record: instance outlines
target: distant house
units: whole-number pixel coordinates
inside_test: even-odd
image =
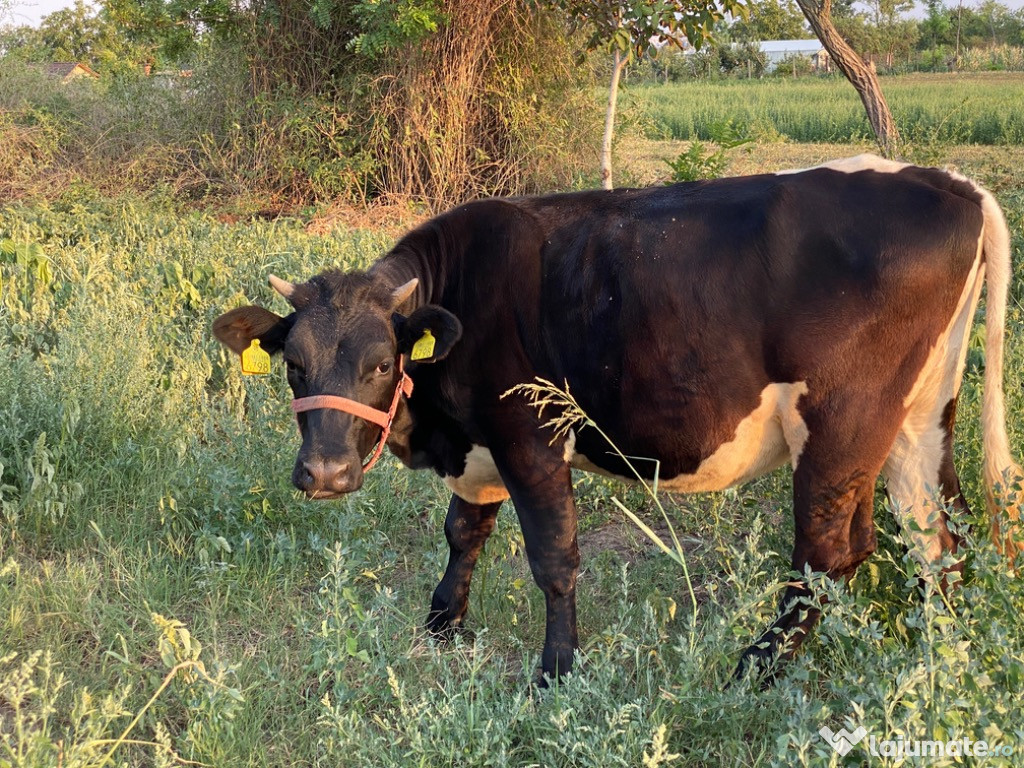
[[[50,76],[60,80],[64,84],[84,77],[94,79],[98,79],[99,75],[86,64],[79,62],[54,62],[46,65],[45,72]]]
[[[172,89],[182,89],[188,91],[194,90],[195,85],[193,81],[194,70],[190,69],[182,69],[154,70],[146,64],[145,75],[151,79],[153,83],[163,88]]]
[[[760,50],[766,55],[767,61],[766,71],[773,71],[782,60],[795,56],[807,57],[816,71],[831,71],[831,63],[828,53],[817,38],[811,39],[762,41],[758,43]]]

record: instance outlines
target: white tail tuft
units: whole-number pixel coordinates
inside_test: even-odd
[[[1014,543],[1021,511],[1024,506],[1024,472],[1011,456],[1005,424],[1003,381],[1005,319],[1009,286],[1011,278],[1010,234],[1003,214],[993,195],[978,185],[974,185],[982,197],[982,209],[984,216],[984,232],[983,249],[986,266],[987,300],[986,312],[985,371],[982,417],[986,494],[992,521],[992,533],[995,543],[1007,557],[1014,558],[1019,550],[1024,552],[1024,543]]]

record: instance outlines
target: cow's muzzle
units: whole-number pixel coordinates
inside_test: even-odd
[[[363,472],[358,462],[344,462],[312,459],[298,462],[293,473],[293,481],[296,487],[304,492],[310,499],[323,500],[336,498],[359,489],[363,482]]]
[[[316,395],[293,400],[291,407],[297,418],[299,413],[324,408],[339,410],[363,419],[381,427],[381,434],[377,445],[370,459],[357,472],[347,464],[334,464],[330,462],[306,462],[296,467],[295,484],[313,498],[333,498],[338,495],[356,490],[361,486],[363,473],[368,472],[380,458],[390,433],[402,397],[411,397],[414,381],[404,372],[404,358],[400,354],[396,361],[398,376],[392,401],[389,410],[385,412],[350,399],[332,395]],[[312,495],[307,487],[319,488],[326,490],[336,485],[340,488],[332,496]],[[357,478],[347,483],[352,487],[341,489],[345,484],[343,477],[353,477]],[[337,468],[343,466],[344,472]]]

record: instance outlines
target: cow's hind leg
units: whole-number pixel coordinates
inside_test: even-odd
[[[827,466],[805,456],[794,474],[794,504],[796,535],[792,563],[793,570],[801,574],[808,570],[825,573],[833,579],[848,579],[875,548],[876,542],[873,520],[873,494],[877,470],[853,470],[844,474],[830,470]],[[736,672],[739,678],[752,666],[768,682],[773,676],[777,664],[792,657],[820,617],[820,603],[806,583],[801,580],[788,586],[780,603],[779,616],[770,628],[743,654]]]
[[[953,509],[961,520],[969,514],[969,508],[962,494],[959,480],[953,462],[953,440],[957,399],[953,397],[944,403],[910,413],[902,427],[883,469],[887,491],[895,514],[909,533],[915,555],[924,563],[937,563],[947,553],[957,553],[961,539],[949,529],[948,510]],[[961,572],[962,560],[946,568]]]
[[[953,442],[957,399],[961,385],[970,332],[983,278],[978,261],[966,280],[957,308],[944,333],[939,336],[904,403],[906,413],[882,471],[886,481],[886,489],[897,517],[910,534],[916,556],[925,563],[934,563],[942,559],[945,553],[958,551],[959,538],[949,530],[946,501],[950,499],[958,514],[966,516],[968,510],[953,463]],[[962,570],[962,563],[958,563],[949,570]]]
[[[445,522],[445,533],[450,549],[449,560],[444,576],[434,592],[427,622],[428,630],[443,637],[449,635],[452,630],[461,626],[467,609],[470,584],[474,567],[485,543],[495,526],[495,521],[501,502],[485,504],[472,504],[453,494]]]

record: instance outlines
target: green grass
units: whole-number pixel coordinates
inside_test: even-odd
[[[659,519],[642,494],[587,475],[577,481],[585,562],[580,579],[581,665],[565,686],[544,693],[529,687],[543,638],[544,603],[531,581],[514,513],[505,509],[475,576],[467,635],[448,647],[436,646],[421,630],[430,595],[448,557],[442,528],[447,496],[439,480],[385,460],[357,495],[320,505],[297,497],[288,480],[297,445],[283,373],[248,380],[208,333],[211,320],[224,309],[252,300],[284,309],[265,284],[268,271],[296,278],[330,265],[365,266],[389,245],[386,235],[361,229],[314,237],[295,221],[232,224],[150,203],[82,197],[0,212],[0,681],[0,766],[175,765],[174,755],[213,766],[724,766],[861,765],[860,750],[841,760],[816,734],[820,726],[863,725],[878,737],[969,737],[1024,746],[1024,587],[985,540],[985,516],[979,513],[967,584],[953,598],[956,614],[917,587],[918,565],[904,552],[902,535],[885,509],[878,513],[880,549],[849,589],[837,589],[820,629],[774,688],[764,692],[727,684],[740,651],[770,622],[792,542],[787,472],[776,473],[737,490],[675,499],[668,506],[685,544],[700,610],[692,622],[683,573],[624,522],[608,499],[617,494],[653,525]],[[1018,452],[1024,430],[1023,198],[1018,182],[998,188],[1018,239],[1007,365],[1008,410]],[[972,348],[960,412],[959,464],[974,509],[981,510],[978,396],[983,357]],[[139,722],[106,764],[103,757],[139,712]],[[145,707],[174,668],[180,669],[152,705]]]
[[[629,93],[648,120],[649,130],[654,136],[678,139],[710,139],[714,125],[730,119],[761,131],[776,132],[796,142],[837,142],[856,141],[872,137],[863,107],[853,87],[844,78],[826,78],[701,81],[664,85],[648,85],[631,88]],[[1000,73],[996,74],[920,75],[882,77],[881,86],[902,134],[909,140],[937,140],[950,143],[993,144],[1024,144],[1024,74]]]

